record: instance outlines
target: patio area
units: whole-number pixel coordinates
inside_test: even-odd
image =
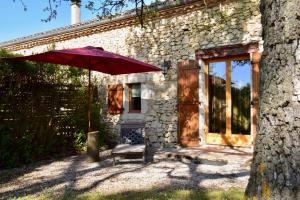
[[[0,171],[0,199],[4,199],[11,197],[30,195],[38,195],[46,190],[52,192],[58,196],[62,196],[69,191],[81,193],[90,192],[100,192],[106,194],[114,194],[134,191],[163,190],[169,188],[215,188],[225,189],[234,187],[244,189],[248,181],[252,154],[252,150],[248,148],[242,148],[232,149],[228,147],[218,146],[204,146],[196,148],[163,149],[154,154],[154,162],[146,164],[139,162],[123,162],[113,166],[110,150],[104,151],[100,153],[101,161],[97,163],[87,163],[85,155],[72,156],[59,160],[47,160],[20,168]]]
[[[154,161],[159,161],[167,159],[180,160],[184,160],[196,163],[197,164],[205,164],[220,165],[235,164],[239,164],[243,165],[249,163],[252,157],[253,153],[253,149],[251,148],[237,147],[233,147],[217,145],[202,145],[198,147],[181,148],[183,147],[171,148],[167,149],[167,148],[157,151],[154,156]]]

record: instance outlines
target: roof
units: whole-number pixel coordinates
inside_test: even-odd
[[[5,50],[13,51],[30,48],[36,46],[45,44],[49,44],[57,42],[93,34],[132,25],[136,23],[136,16],[135,10],[131,10],[114,16],[103,19],[97,18],[73,25],[61,27],[61,28],[54,29],[44,32],[37,33],[32,35],[11,40],[0,43],[0,48],[7,49]],[[208,4],[213,5],[223,1],[213,0],[208,0],[204,1],[200,0],[176,0],[172,1],[168,1],[162,2],[151,6],[157,11],[157,18],[165,18],[170,17],[175,15],[179,15],[183,14],[202,8]]]

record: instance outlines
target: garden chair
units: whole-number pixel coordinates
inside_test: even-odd
[[[121,123],[121,128],[119,140],[119,144],[112,150],[113,164],[116,165],[116,157],[120,157],[128,159],[134,159],[141,158],[144,163],[145,161],[145,151],[146,147],[145,140],[145,133],[144,129],[145,125],[143,122],[126,122],[122,124]]]

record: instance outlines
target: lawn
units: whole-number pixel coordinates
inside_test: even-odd
[[[48,199],[63,200],[128,200],[126,199],[135,200],[165,200],[169,199],[176,200],[239,200],[243,198],[244,191],[239,189],[219,190],[215,190],[203,189],[199,190],[181,189],[169,189],[171,190],[157,191],[133,192],[122,193],[122,194],[105,195],[98,193],[92,193],[78,194],[70,192],[66,193],[62,197],[58,197],[52,193],[46,190],[38,196],[30,196],[15,198],[10,199],[12,200],[27,200],[31,199],[44,200]]]

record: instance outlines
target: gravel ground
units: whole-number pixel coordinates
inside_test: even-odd
[[[98,163],[87,163],[84,155],[73,156],[58,160],[46,161],[38,163],[21,168],[0,171],[0,199],[4,199],[14,196],[22,196],[32,194],[37,195],[45,190],[52,192],[58,195],[62,195],[67,191],[73,191],[81,193],[93,191],[101,192],[106,194],[121,193],[121,192],[160,189],[172,187],[183,188],[220,188],[225,189],[233,187],[241,188],[245,188],[248,181],[250,167],[244,163],[230,162],[226,165],[198,164],[183,161],[165,160],[148,164],[143,164],[139,162],[124,162],[114,166],[112,164],[112,159],[106,157],[107,152],[102,155],[102,160]]]

